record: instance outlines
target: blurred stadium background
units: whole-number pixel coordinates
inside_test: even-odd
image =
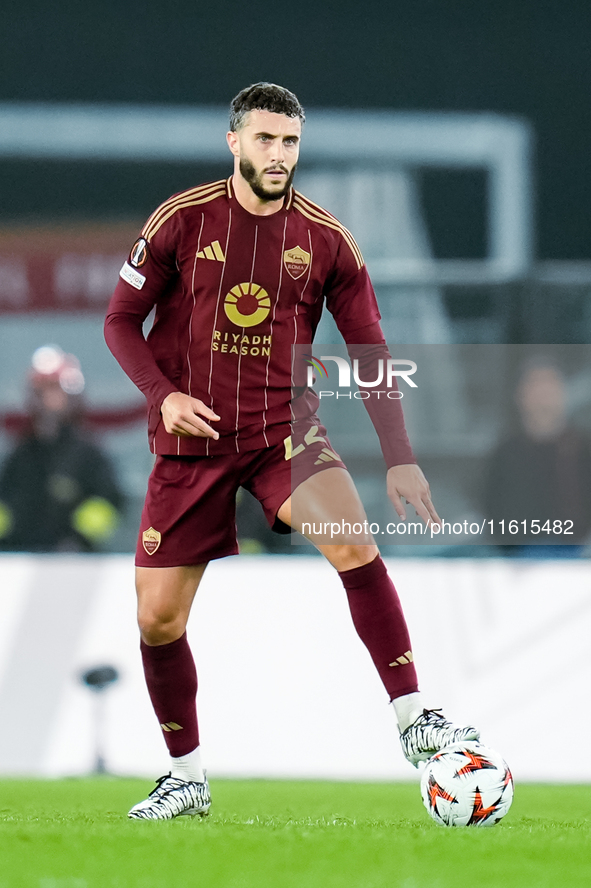
[[[585,435],[591,433],[591,263],[590,80],[586,3],[490,3],[311,4],[276,13],[256,1],[245,10],[229,1],[205,9],[183,1],[171,10],[150,0],[138,10],[130,4],[49,8],[39,3],[14,4],[3,23],[0,93],[0,460],[11,448],[10,419],[22,412],[26,372],[35,348],[53,342],[79,357],[87,381],[86,400],[98,440],[113,459],[127,500],[123,520],[99,557],[0,555],[0,583],[6,616],[0,628],[0,708],[27,731],[0,739],[0,773],[83,774],[94,762],[92,698],[77,680],[82,669],[106,662],[116,665],[122,679],[108,695],[106,761],[118,773],[150,773],[160,767],[161,748],[138,671],[133,612],[131,553],[151,458],[147,449],[141,397],[115,364],[102,340],[102,319],[121,264],[147,214],[173,192],[230,173],[224,145],[225,105],[241,87],[260,78],[283,83],[297,93],[309,113],[297,188],[335,213],[357,237],[374,280],[389,343],[433,347],[431,403],[407,415],[411,436],[443,515],[482,515],[482,477],[488,460],[514,412],[514,369],[525,356],[550,355],[565,371],[568,420]],[[310,550],[272,537],[245,502],[240,527],[246,549],[259,557],[212,567],[201,608],[214,639],[224,614],[234,613],[232,658],[218,655],[196,621],[207,754],[218,774],[383,778],[409,775],[394,745],[394,725],[342,607],[332,574]],[[421,654],[424,691],[458,717],[475,718],[524,779],[591,779],[578,762],[564,763],[549,714],[568,677],[567,712],[585,695],[589,678],[584,646],[589,591],[588,560],[522,561],[490,546],[408,547],[387,547]],[[369,510],[383,509],[383,471],[376,442],[350,427],[349,414],[332,409],[327,420],[332,437],[348,458]],[[543,738],[534,761],[526,742],[533,724]],[[317,338],[326,344],[338,341],[328,318]],[[334,636],[334,658],[323,659],[320,638]],[[351,668],[333,684],[335,661]],[[315,630],[302,617],[314,612]]]

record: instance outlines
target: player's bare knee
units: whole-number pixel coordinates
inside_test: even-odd
[[[374,545],[364,545],[346,544],[348,545],[328,546],[324,553],[333,566],[339,571],[344,571],[360,567],[373,561],[379,553],[378,548]]]
[[[186,622],[182,615],[168,611],[162,611],[151,608],[140,608],[138,610],[138,623],[142,639],[149,645],[159,645],[169,643],[181,637],[186,627]]]

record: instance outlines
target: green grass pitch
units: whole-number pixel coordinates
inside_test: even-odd
[[[542,888],[591,885],[591,786],[517,785],[513,807],[502,823],[490,829],[444,829],[432,823],[423,809],[417,784],[211,780],[214,803],[210,817],[159,823],[128,821],[125,812],[151,788],[148,781],[110,778],[89,778],[51,781],[0,780],[0,888],[164,888],[180,886],[211,888],[468,888]]]

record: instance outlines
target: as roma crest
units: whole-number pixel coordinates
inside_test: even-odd
[[[151,556],[157,551],[160,545],[162,537],[160,532],[156,531],[152,526],[149,529],[143,532],[142,539],[143,547],[147,554]]]
[[[306,272],[310,264],[311,254],[297,245],[295,248],[284,251],[284,264],[287,271],[293,279],[298,279]]]

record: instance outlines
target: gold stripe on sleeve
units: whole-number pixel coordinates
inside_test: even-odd
[[[180,201],[168,205],[154,222],[149,227],[144,229],[144,236],[148,242],[151,240],[165,222],[179,210],[190,206],[194,206],[206,203],[225,195],[225,188],[201,197]]]
[[[296,192],[294,200],[294,208],[300,212],[307,218],[318,223],[326,226],[340,233],[348,245],[360,270],[364,264],[363,256],[352,234],[332,215]]]
[[[151,224],[156,220],[161,212],[174,203],[180,200],[186,199],[190,196],[203,193],[210,190],[219,188],[222,182],[218,181],[211,183],[207,183],[184,191],[169,198],[160,205],[155,210],[148,219],[144,227],[144,231],[148,229]]]
[[[161,217],[166,214],[170,208],[193,197],[201,197],[213,191],[218,192],[225,186],[225,180],[221,180],[214,182],[199,186],[185,191],[170,198],[157,207],[146,222],[142,231],[142,236],[149,240],[153,234],[152,228],[159,222]]]
[[[360,268],[364,263],[363,257],[359,248],[351,232],[331,214],[302,195],[296,192],[295,204],[310,219],[314,219],[320,223],[339,231],[344,237],[351,249]]]

